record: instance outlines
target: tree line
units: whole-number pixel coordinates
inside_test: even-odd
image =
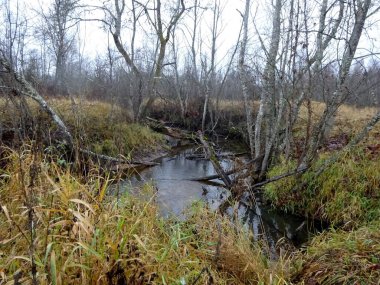
[[[307,168],[317,155],[318,149],[332,129],[339,106],[346,103],[362,106],[378,106],[380,69],[376,50],[369,49],[374,40],[364,36],[377,21],[380,2],[376,0],[324,0],[320,1],[298,0],[276,0],[267,2],[269,25],[262,29],[256,15],[264,10],[258,1],[245,0],[238,11],[225,11],[225,3],[220,0],[157,0],[141,1],[111,0],[97,3],[78,0],[51,0],[25,13],[22,2],[3,0],[0,48],[1,56],[13,71],[21,75],[43,96],[80,96],[117,103],[130,112],[132,121],[140,121],[159,104],[169,104],[182,123],[196,120],[198,128],[207,133],[213,131],[223,119],[222,105],[228,102],[237,102],[244,107],[245,133],[252,157],[257,163],[254,172],[258,179],[262,179],[271,163],[282,153],[288,158],[293,156],[296,142],[294,130],[302,107],[306,108],[307,116],[302,149],[298,157],[298,169]],[[85,43],[81,29],[83,23],[100,26],[107,48],[95,58],[89,58],[83,50]],[[241,23],[240,30],[236,31],[236,41],[224,55],[221,50],[221,39],[224,29],[223,17],[224,13],[235,13]],[[312,101],[325,102],[323,112],[316,122],[313,118]],[[2,96],[12,96],[4,76],[10,70],[2,66]]]

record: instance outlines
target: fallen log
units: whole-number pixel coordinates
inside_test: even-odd
[[[215,175],[210,175],[197,178],[190,179],[193,181],[200,181],[200,182],[212,180],[217,179],[221,179],[221,176],[218,174],[213,174]],[[248,168],[250,166],[248,165],[244,165],[244,167],[235,168],[231,170],[225,172],[225,175],[230,175],[239,172]]]
[[[253,165],[257,163],[261,158],[262,157],[258,157],[258,158],[253,159],[245,163],[244,165],[225,172],[226,175],[230,175],[241,171],[249,168]],[[215,175],[211,175],[192,179],[194,181],[207,181],[215,179],[221,179],[221,176],[218,174],[213,174]]]
[[[192,139],[193,137],[191,133],[181,129],[175,127],[167,126],[166,122],[149,117],[146,117],[147,121],[147,124],[154,130],[177,139]]]
[[[229,190],[232,186],[232,181],[221,166],[212,147],[211,147],[205,139],[202,132],[198,130],[198,135],[199,139],[203,146],[207,158],[209,158],[213,165],[215,170],[225,184],[225,185]]]
[[[237,154],[231,153],[223,153],[215,154],[218,159],[229,159],[246,154],[247,154],[247,152],[243,152],[241,153],[235,153]],[[185,156],[186,159],[193,160],[200,159],[198,160],[207,159],[204,154],[200,154],[194,153],[196,154],[190,154]]]

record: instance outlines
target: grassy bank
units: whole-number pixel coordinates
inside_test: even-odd
[[[133,123],[127,112],[119,106],[97,101],[59,99],[50,98],[48,101],[51,106],[61,117],[73,135],[76,144],[83,148],[87,148],[98,153],[112,156],[116,156],[120,154],[126,157],[145,156],[161,148],[164,144],[163,137],[146,126]],[[17,107],[10,102],[4,99],[0,101],[0,108],[2,115],[0,122],[3,127],[11,129],[19,128],[21,126],[29,132],[20,135],[26,135],[30,138],[36,140],[42,140],[48,145],[53,141],[61,138],[56,126],[46,114],[40,110],[36,103],[31,100],[27,100],[25,108]],[[17,133],[13,133],[9,138],[18,141]]]
[[[233,225],[229,220],[209,211],[200,204],[189,210],[187,221],[165,220],[157,215],[154,192],[147,186],[143,189],[146,199],[137,198],[126,194],[119,199],[107,196],[106,191],[109,181],[97,175],[96,168],[84,184],[73,174],[33,151],[33,147],[25,146],[18,152],[7,150],[8,167],[2,170],[0,192],[1,209],[0,218],[0,284],[11,284],[15,283],[30,284],[34,278],[41,284],[285,284],[288,268],[286,260],[276,263],[269,262],[258,244],[253,245],[249,234],[238,225]]]
[[[304,249],[275,261],[268,260],[261,244],[253,243],[249,232],[237,224],[233,224],[229,219],[209,211],[201,204],[194,205],[188,212],[188,219],[184,221],[159,218],[154,193],[148,184],[142,190],[144,199],[125,194],[118,199],[106,195],[107,185],[112,182],[100,176],[95,168],[84,184],[81,178],[56,164],[46,157],[33,151],[33,147],[25,146],[18,151],[6,150],[8,165],[1,173],[0,192],[0,284],[31,284],[34,277],[40,284],[378,284],[380,264],[380,237],[378,221],[351,231],[333,230],[320,234]]]
[[[379,128],[372,131],[370,137],[353,149],[343,152],[339,160],[317,178],[310,170],[301,178],[292,176],[265,186],[265,196],[275,207],[306,216],[331,222],[335,227],[317,236],[301,250],[283,255],[278,261],[269,261],[263,245],[253,242],[249,232],[238,224],[231,223],[229,219],[211,212],[203,205],[197,204],[188,212],[186,221],[159,218],[156,207],[154,189],[148,185],[143,187],[139,198],[126,194],[118,198],[106,195],[107,186],[112,182],[97,167],[88,169],[85,177],[65,167],[55,158],[38,148],[38,136],[52,140],[57,136],[56,128],[36,105],[29,103],[33,121],[22,121],[17,109],[1,104],[4,116],[0,118],[3,126],[17,126],[22,123],[30,124],[32,145],[19,144],[16,150],[1,148],[2,166],[0,178],[0,284],[31,284],[34,278],[41,284],[378,284],[380,268],[380,198],[379,194],[380,166]],[[162,146],[163,138],[146,127],[132,123],[126,112],[119,107],[99,102],[56,100],[49,101],[60,114],[71,130],[77,143],[99,153],[130,157],[152,152]],[[333,137],[320,152],[320,157],[311,170],[316,170],[336,149],[327,144],[343,145],[347,142],[333,141],[344,133],[349,138],[363,126],[375,109],[362,109],[360,113],[352,107],[343,106],[338,114],[336,127],[333,131]],[[290,160],[281,162],[270,170],[270,177],[293,170],[297,162]],[[300,128],[304,127],[305,109],[302,108],[298,124]],[[318,117],[322,104],[312,103]],[[229,109],[229,103],[222,102],[223,108]],[[304,188],[294,188],[296,184],[304,184]]]
[[[380,276],[380,224],[378,220],[352,231],[334,230],[321,234],[314,238],[310,245],[302,251],[296,254],[293,258],[293,268],[295,271],[292,277],[292,283],[298,284],[379,284]]]
[[[324,161],[329,155],[323,155],[313,168],[300,178],[294,176],[269,184],[265,188],[265,196],[275,206],[291,212],[331,222],[337,225],[347,224],[352,226],[379,219],[380,217],[380,197],[379,193],[380,177],[380,163],[379,156],[373,154],[365,148],[361,147],[357,147],[356,149],[343,153],[340,159],[319,176],[315,177],[314,172]],[[295,162],[284,162],[277,166],[273,167],[269,174],[271,176],[275,176],[289,171],[295,167]],[[295,186],[300,184],[304,184],[303,189]]]

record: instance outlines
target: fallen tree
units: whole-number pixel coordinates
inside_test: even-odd
[[[159,132],[177,139],[193,139],[193,137],[192,133],[172,126],[169,126],[167,122],[166,122],[149,117],[146,117],[146,121],[147,125],[155,131]]]
[[[205,153],[206,158],[210,159],[211,163],[213,164],[214,168],[218,175],[223,181],[225,184],[226,188],[230,189],[231,188],[233,184],[231,180],[224,170],[221,166],[216,156],[215,152],[205,139],[202,132],[198,130],[198,137],[203,146]]]

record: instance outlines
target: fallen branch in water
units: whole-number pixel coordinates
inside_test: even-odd
[[[247,169],[251,167],[251,165],[255,164],[263,158],[259,157],[254,159],[253,159],[245,163],[244,165],[225,172],[226,175],[230,175]],[[207,181],[215,179],[221,179],[221,176],[218,174],[213,174],[215,175],[211,175],[197,178],[190,179],[193,181]]]
[[[199,139],[202,144],[207,158],[209,158],[214,167],[215,170],[219,176],[223,181],[229,190],[232,186],[232,181],[221,166],[219,162],[216,157],[215,152],[205,139],[202,132],[198,130],[198,135]]]
[[[222,177],[218,174],[213,174],[215,175],[210,175],[202,177],[190,179],[193,181],[207,181],[216,179],[220,179]],[[244,167],[235,168],[231,170],[224,172],[225,175],[230,175],[239,172],[248,168],[249,167],[248,163],[247,165],[242,166]]]
[[[246,152],[242,152],[240,153],[222,153],[216,154],[216,157],[220,159],[231,159],[242,155],[249,154]],[[190,154],[185,156],[186,159],[193,160],[198,160],[207,159],[204,154],[200,154],[194,153],[196,154]]]

